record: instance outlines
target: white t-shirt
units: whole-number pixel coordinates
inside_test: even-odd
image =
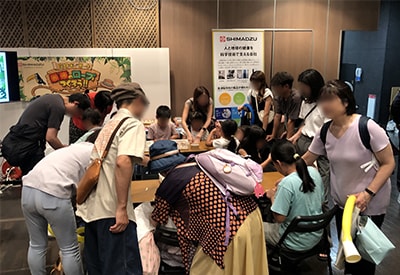
[[[251,102],[251,97],[253,97],[257,99],[258,93],[258,91],[251,89],[250,89],[247,94],[247,99],[250,104]],[[271,97],[273,100],[274,98],[272,91],[268,88],[266,88],[264,93],[263,98],[265,100],[269,97]],[[272,104],[271,107],[273,107]],[[263,110],[258,110],[261,111]]]
[[[216,148],[227,149],[230,142],[231,141],[223,137],[220,138],[216,139],[215,138],[212,142],[214,148]],[[236,142],[236,151],[239,146],[240,142],[239,141],[235,136],[234,138]]]
[[[308,137],[313,138],[314,138],[316,134],[325,122],[326,122],[330,119],[326,119],[318,105],[308,116],[305,120],[304,122],[304,126],[302,129],[302,134]],[[307,114],[312,110],[316,104],[317,103],[306,103],[304,100],[301,105],[299,116],[299,118],[304,119]]]
[[[122,125],[118,131],[113,141],[110,149],[102,165],[97,186],[91,193],[85,202],[78,206],[77,215],[81,217],[85,222],[90,222],[102,219],[115,218],[115,215],[118,201],[116,189],[115,177],[116,161],[118,156],[130,156],[135,164],[142,161],[144,154],[146,139],[144,124],[134,117],[128,109],[120,108],[116,114],[102,129],[95,143],[95,147],[92,152],[91,159],[95,159],[101,156],[113,131],[122,119],[129,117]],[[129,191],[127,195],[127,212],[129,220],[135,221],[134,209],[132,205],[129,185]]]
[[[27,175],[23,177],[23,185],[36,189],[61,199],[70,199],[73,188],[78,184],[90,162],[90,157],[93,147],[93,143],[81,142],[56,150],[48,155],[39,162]]]

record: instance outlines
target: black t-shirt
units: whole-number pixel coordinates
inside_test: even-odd
[[[40,97],[36,99],[30,103],[22,114],[17,124],[18,125],[27,125],[37,127],[40,135],[45,139],[47,129],[51,128],[60,129],[61,124],[63,120],[65,113],[65,107],[63,98],[57,94],[49,94]]]

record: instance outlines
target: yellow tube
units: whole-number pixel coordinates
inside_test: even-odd
[[[356,263],[360,261],[361,257],[358,251],[353,242],[351,233],[352,221],[352,217],[355,205],[356,199],[355,195],[348,196],[345,206],[342,221],[342,243],[344,251],[346,262],[351,263]]]

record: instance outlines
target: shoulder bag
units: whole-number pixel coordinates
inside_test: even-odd
[[[255,99],[256,107],[258,115],[260,121],[263,122],[263,121],[265,114],[265,110],[259,110],[258,101],[258,96],[255,96],[254,99]],[[271,104],[270,110],[268,116],[268,124],[272,122],[274,119],[275,114],[273,102]]]
[[[102,164],[108,153],[111,147],[113,141],[118,131],[122,125],[129,117],[125,117],[127,118],[122,119],[112,133],[104,151],[100,158],[97,158],[93,160],[87,169],[84,175],[78,184],[76,199],[77,204],[81,204],[84,203],[92,191],[96,186],[98,182],[101,168]]]

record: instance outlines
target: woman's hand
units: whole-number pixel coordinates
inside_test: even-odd
[[[369,203],[372,198],[371,194],[370,196],[366,191],[364,191],[357,194],[355,194],[356,198],[356,200],[355,204],[360,210],[360,212],[364,212],[366,209]]]
[[[237,110],[238,108],[238,112],[241,112],[243,110],[244,106],[242,105],[240,106],[238,106]]]
[[[189,133],[187,134],[187,138],[189,142],[189,143],[193,143],[194,139],[191,133]]]
[[[199,144],[201,140],[201,137],[197,136],[195,137],[194,138],[194,139],[192,143],[196,143]]]
[[[296,134],[292,136],[293,137],[288,138],[288,142],[289,141],[293,144],[295,145],[300,137],[301,136],[299,136]]]

